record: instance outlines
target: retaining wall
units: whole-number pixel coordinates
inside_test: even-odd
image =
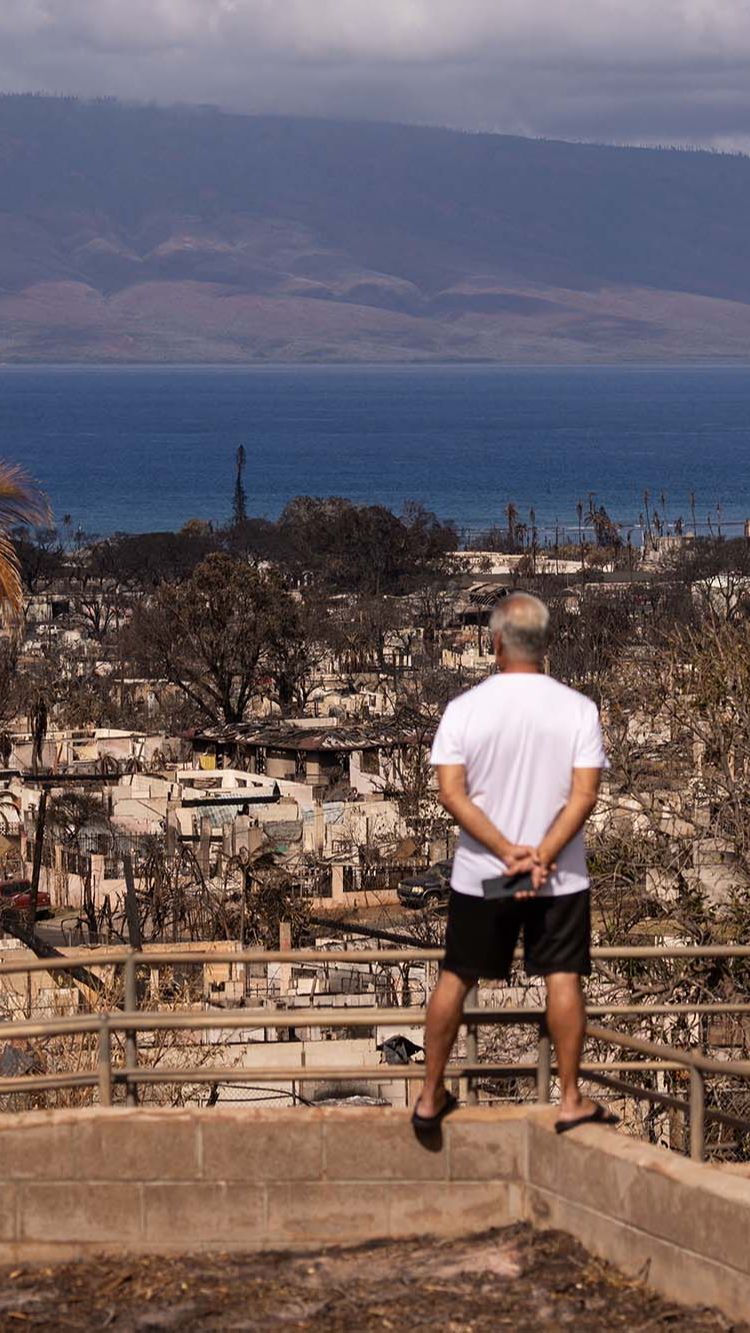
[[[375,1108],[261,1110],[216,1108],[209,1110],[95,1109],[0,1116],[0,1262],[45,1262],[99,1252],[298,1249],[419,1235],[460,1236],[528,1218],[541,1227],[558,1227],[578,1237],[592,1251],[676,1301],[716,1306],[734,1319],[750,1315],[750,1181],[592,1125],[565,1136],[555,1136],[549,1108],[463,1109],[445,1122],[443,1134],[426,1147],[415,1141],[404,1112]]]

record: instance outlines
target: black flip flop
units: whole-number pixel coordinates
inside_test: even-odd
[[[421,1116],[416,1109],[412,1112],[411,1123],[416,1133],[425,1133],[436,1130],[444,1118],[458,1107],[458,1099],[451,1093],[447,1091],[445,1103],[436,1114],[430,1117]]]
[[[606,1110],[601,1104],[597,1103],[594,1111],[586,1115],[570,1121],[559,1120],[555,1122],[555,1130],[559,1135],[585,1124],[617,1125],[621,1118],[614,1113]]]

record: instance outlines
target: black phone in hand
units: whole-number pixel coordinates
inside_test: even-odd
[[[488,900],[513,899],[518,892],[534,892],[531,872],[522,872],[514,875],[502,875],[488,879],[482,881],[483,896]]]

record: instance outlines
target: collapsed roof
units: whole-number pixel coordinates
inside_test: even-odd
[[[323,751],[340,752],[397,747],[411,744],[410,738],[395,724],[380,721],[372,724],[358,723],[328,726],[323,723],[314,729],[291,720],[276,719],[264,720],[201,729],[193,734],[193,744],[210,743],[252,748],[264,747],[293,751]]]

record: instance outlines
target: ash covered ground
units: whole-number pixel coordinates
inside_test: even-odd
[[[663,1301],[639,1282],[628,1281],[614,1269],[592,1258],[571,1237],[552,1231],[538,1233],[523,1224],[464,1240],[390,1242],[346,1250],[285,1254],[102,1258],[49,1267],[19,1266],[0,1270],[0,1328],[151,1330],[164,1329],[295,1329],[346,1333],[355,1330],[445,1329],[452,1333],[486,1332],[507,1328],[522,1333],[570,1326],[580,1333],[673,1329],[685,1333],[750,1333],[750,1324],[733,1324],[715,1312],[692,1310]]]

